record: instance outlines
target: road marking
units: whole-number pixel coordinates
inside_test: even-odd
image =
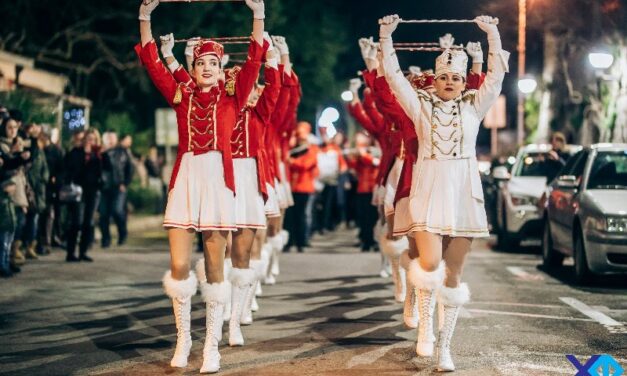
[[[578,318],[547,315],[533,314],[516,312],[500,311],[491,310],[475,309],[468,309],[469,312],[474,313],[485,313],[501,315],[517,316],[526,317],[542,318],[562,320],[571,321],[583,321],[590,322],[596,320]]]
[[[606,326],[623,326],[623,324],[596,310],[595,310],[582,302],[574,298],[568,297],[560,297],[559,299],[566,304],[581,312],[581,313],[599,323]]]
[[[511,273],[520,279],[528,281],[540,281],[544,280],[544,277],[538,274],[535,274],[529,273],[524,270],[521,267],[509,266],[505,268]]]
[[[390,322],[386,322],[380,325],[375,326],[356,332],[347,335],[343,338],[356,338],[361,336],[384,328],[400,326],[401,324],[400,322],[395,320],[395,321]]]
[[[356,366],[372,364],[387,354],[391,350],[398,348],[403,348],[408,345],[406,341],[402,341],[385,346],[381,347],[374,350],[363,353],[359,355],[354,356],[349,360],[348,364],[348,368],[352,368]]]
[[[572,375],[572,371],[568,371],[561,368],[535,364],[514,362],[502,365],[499,364],[499,368],[502,370],[520,371],[522,369],[528,369],[538,371],[544,371],[549,372],[552,374],[563,374]]]
[[[547,308],[551,309],[556,308],[564,308],[562,307],[564,306],[555,304],[555,305],[536,304],[524,303],[505,302],[485,301],[472,301],[468,304],[473,305],[477,304],[488,305],[498,305],[515,306],[524,307],[543,308]]]

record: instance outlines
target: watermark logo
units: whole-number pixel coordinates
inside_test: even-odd
[[[620,364],[611,356],[606,354],[601,355],[594,355],[583,364],[573,355],[566,355],[567,359],[574,365],[577,370],[576,376],[620,376],[624,374],[624,370]]]

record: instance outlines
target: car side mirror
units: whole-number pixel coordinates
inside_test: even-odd
[[[557,182],[557,186],[561,188],[565,188],[570,189],[578,188],[579,184],[578,185],[577,177],[572,175],[563,175],[558,178]]]
[[[493,175],[494,179],[501,180],[509,180],[510,178],[510,174],[506,166],[499,166],[495,167],[493,171]]]

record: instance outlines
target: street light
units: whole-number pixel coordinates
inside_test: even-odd
[[[354,97],[352,92],[348,90],[347,90],[341,93],[341,99],[345,102],[350,102],[352,101]]]
[[[591,65],[596,69],[607,69],[613,64],[614,58],[612,54],[604,52],[592,52],[588,54],[588,59]]]
[[[517,48],[518,52],[518,79],[523,80],[525,76],[526,45],[526,24],[527,2],[526,0],[518,0],[518,44]],[[517,119],[516,123],[517,127],[516,137],[517,145],[522,145],[524,138],[524,128],[525,130],[524,121],[524,96],[522,92],[519,92],[517,98]]]
[[[525,77],[527,78],[520,79],[518,82],[518,88],[521,93],[525,95],[528,95],[535,91],[537,87],[537,82],[534,78],[530,77]]]
[[[319,128],[325,128],[327,136],[331,139],[337,132],[337,131],[333,123],[339,120],[340,116],[339,112],[336,108],[332,107],[326,107],[322,112],[319,118],[317,123]]]

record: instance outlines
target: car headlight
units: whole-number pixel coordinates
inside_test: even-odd
[[[604,229],[608,232],[619,233],[623,233],[627,232],[627,218],[625,217],[607,217],[605,223],[606,221],[606,229]]]
[[[511,197],[511,201],[514,206],[526,206],[530,205],[533,206],[537,206],[538,202],[538,199],[534,197],[530,196],[520,195],[516,195],[512,194]]]

